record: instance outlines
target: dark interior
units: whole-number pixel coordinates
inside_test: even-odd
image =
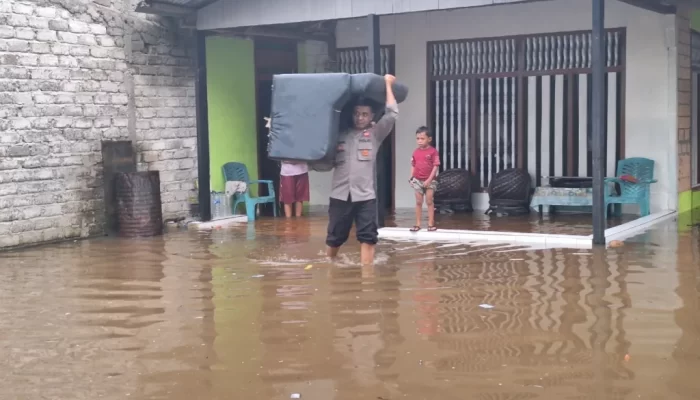
[[[280,163],[269,159],[267,155],[267,150],[269,139],[264,117],[268,117],[271,113],[272,85],[272,78],[276,74],[296,73],[298,68],[297,45],[295,41],[280,39],[255,39],[255,51],[257,114],[259,179],[273,181],[277,199],[279,199]],[[259,205],[261,215],[272,216],[273,212],[271,204]],[[268,191],[266,185],[259,185],[259,195],[267,195]]]

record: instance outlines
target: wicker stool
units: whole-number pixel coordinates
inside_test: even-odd
[[[503,170],[496,174],[490,182],[488,190],[490,207],[486,212],[486,214],[493,212],[498,214],[515,215],[526,214],[530,212],[530,202],[531,178],[528,172],[522,169],[513,168]]]
[[[437,188],[434,200],[437,209],[439,213],[469,212],[473,211],[471,197],[472,188],[471,185],[471,175],[468,170],[460,169],[449,169],[439,174],[437,181]]]

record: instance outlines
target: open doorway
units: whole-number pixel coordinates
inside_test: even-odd
[[[269,159],[267,153],[269,138],[264,118],[271,115],[272,85],[272,79],[275,74],[297,73],[298,66],[297,41],[283,39],[256,38],[254,42],[255,55],[256,88],[257,110],[258,166],[260,180],[273,180],[277,198],[279,205],[279,192],[280,166],[279,162]],[[259,206],[261,215],[272,216],[272,206],[269,204]],[[266,185],[260,185],[259,190],[261,195],[268,195]]]

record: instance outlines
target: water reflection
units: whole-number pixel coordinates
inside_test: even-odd
[[[700,273],[698,269],[700,265],[700,253],[697,236],[698,236],[697,227],[694,232],[681,235],[678,239],[678,248],[685,250],[677,252],[678,278],[678,285],[675,291],[683,304],[674,311],[674,321],[682,331],[671,354],[676,364],[675,368],[668,382],[668,389],[672,392],[681,396],[692,394],[696,396],[700,395],[700,380],[697,373],[700,369]]]
[[[666,227],[645,234],[621,249],[588,251],[534,250],[514,246],[435,243],[383,242],[377,250],[381,261],[375,268],[359,268],[359,247],[349,244],[341,263],[330,263],[322,256],[325,221],[312,219],[270,220],[209,232],[172,232],[163,238],[131,240],[98,239],[3,254],[0,281],[0,373],[4,378],[0,398],[17,399],[66,398],[75,399],[287,399],[296,392],[304,399],[638,399],[700,399],[700,374],[699,246],[696,232],[679,235]]]

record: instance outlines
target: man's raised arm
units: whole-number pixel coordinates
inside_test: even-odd
[[[394,93],[393,92],[393,84],[396,79],[393,75],[386,74],[384,77],[386,88],[386,108],[385,113],[375,126],[374,131],[374,135],[377,141],[381,143],[390,133],[394,127],[396,121],[398,117],[398,108]]]

